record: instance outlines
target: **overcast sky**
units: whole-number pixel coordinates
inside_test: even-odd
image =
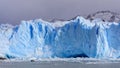
[[[120,13],[120,0],[0,0],[0,23],[6,23],[17,24],[21,22],[21,20],[28,20],[41,18],[47,20],[56,18],[59,19],[63,19],[67,20],[72,18],[78,15],[80,15],[84,16],[97,11],[104,10],[110,10],[115,12]]]

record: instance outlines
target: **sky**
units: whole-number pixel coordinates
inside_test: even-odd
[[[15,25],[17,24],[21,24],[19,23],[23,20],[32,20],[41,18],[45,20],[60,19],[68,20],[73,18],[78,15],[83,16],[87,16],[87,15],[98,11],[105,10],[109,10],[115,12],[120,13],[120,0],[0,0],[0,24],[6,23]]]

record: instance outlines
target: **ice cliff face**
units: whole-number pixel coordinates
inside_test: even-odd
[[[120,38],[120,24],[112,22],[104,22],[99,19],[98,19],[91,21],[78,16],[74,19],[73,20],[60,22],[60,21],[53,23],[51,21],[51,23],[44,21],[40,19],[38,20],[22,21],[22,23],[20,25],[16,26],[12,26],[7,24],[5,25],[1,25],[0,28],[0,57],[13,58],[51,58],[58,57],[62,58],[79,57],[83,57],[102,58],[119,58],[120,56],[120,44],[119,46]]]

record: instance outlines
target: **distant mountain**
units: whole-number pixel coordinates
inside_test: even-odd
[[[91,14],[90,14],[85,18],[92,20],[97,19],[95,18],[99,18],[103,20],[103,21],[114,22],[120,22],[120,14],[110,11],[98,11],[98,12]]]

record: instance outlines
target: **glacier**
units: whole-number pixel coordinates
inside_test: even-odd
[[[57,57],[62,58],[74,58],[78,57],[97,58],[104,59],[115,58],[119,58],[120,56],[120,44],[119,46],[120,38],[120,25],[119,23],[111,22],[105,22],[100,19],[96,19],[92,21],[91,21],[80,16],[75,17],[77,18],[67,21],[61,21],[51,22],[45,21],[41,19],[32,20],[28,21],[22,21],[21,24],[14,26],[13,26],[9,24],[1,24],[0,27],[0,57],[4,57],[9,59],[14,58],[38,58],[36,59],[43,58],[53,58]]]

